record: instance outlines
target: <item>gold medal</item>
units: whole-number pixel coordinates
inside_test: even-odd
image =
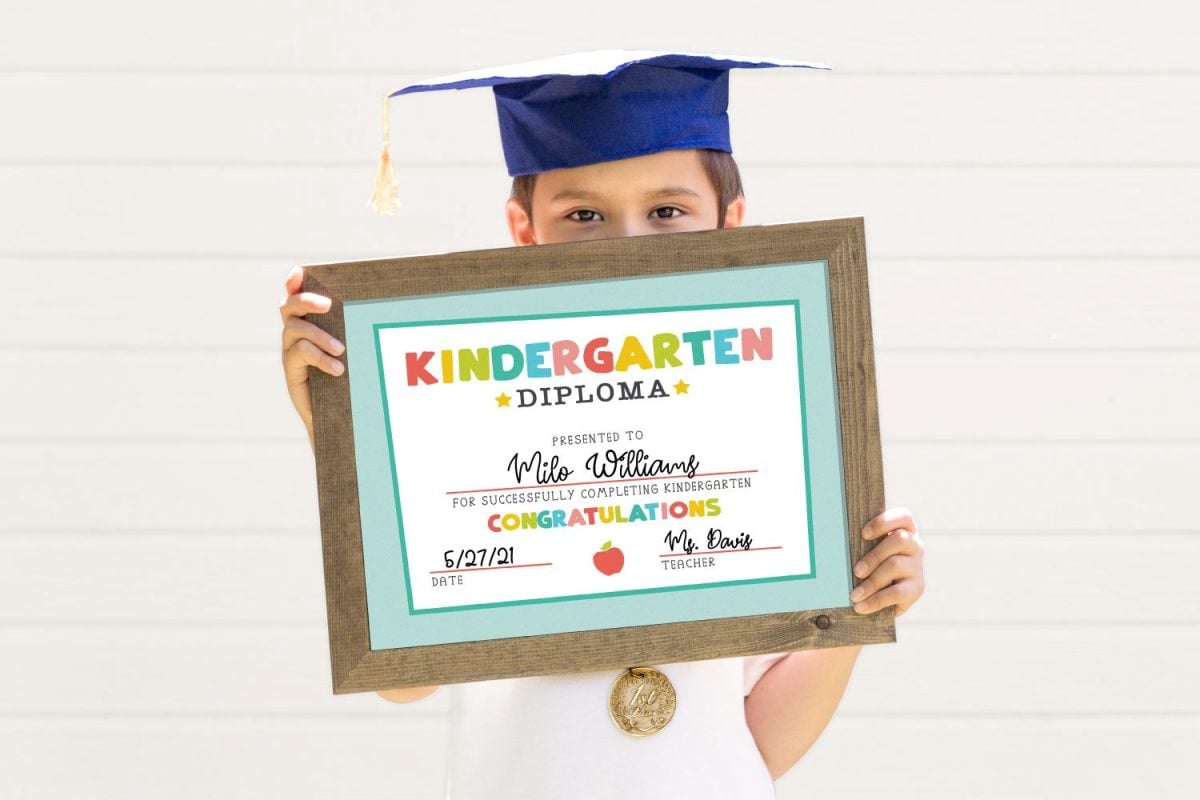
[[[609,709],[612,720],[619,729],[631,735],[642,736],[653,734],[663,729],[672,719],[676,706],[676,694],[673,686],[664,674],[650,667],[632,667],[618,677],[610,690]]]

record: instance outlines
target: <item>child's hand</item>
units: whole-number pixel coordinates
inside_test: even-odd
[[[282,361],[289,395],[308,432],[310,444],[313,440],[312,405],[308,366],[315,366],[334,376],[344,374],[344,363],[333,357],[345,351],[344,345],[329,334],[302,318],[308,313],[326,313],[332,305],[330,298],[310,292],[300,292],[304,268],[296,266],[287,277],[285,283],[286,298],[280,303],[280,311],[283,322],[282,341]]]
[[[864,579],[850,594],[855,610],[864,614],[873,612],[890,605],[896,605],[895,616],[901,616],[920,596],[924,590],[923,567],[924,546],[918,535],[916,524],[909,510],[901,506],[886,510],[869,521],[861,533],[867,540],[881,540],[854,566],[854,575]]]

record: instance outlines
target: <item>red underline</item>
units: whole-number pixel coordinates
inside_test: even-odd
[[[587,481],[564,483],[555,483],[511,486],[480,489],[446,491],[448,495],[456,494],[543,488],[626,482],[630,482],[676,478],[692,479],[702,477],[751,473],[756,473],[757,469],[702,473],[696,473],[690,477],[683,475],[673,475]]]
[[[473,567],[457,569],[450,569],[430,571],[430,574],[436,574],[454,572],[476,571],[513,568],[551,566],[553,562],[545,562],[543,563],[512,565],[504,565],[484,567]]]
[[[770,547],[746,548],[740,548],[689,553],[676,553],[660,554],[659,558],[693,556],[709,554],[744,552],[766,550],[782,549],[782,546],[768,546]]]

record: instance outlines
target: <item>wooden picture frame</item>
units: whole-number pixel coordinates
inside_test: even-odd
[[[310,368],[314,413],[314,451],[318,486],[333,691],[338,694],[404,687],[658,664],[856,644],[895,642],[893,607],[865,615],[854,611],[847,594],[858,581],[849,569],[870,548],[858,532],[885,507],[863,219],[851,218],[784,224],[305,266],[302,290],[331,297],[330,311],[305,317],[346,344],[346,373],[338,377]],[[622,626],[404,647],[372,648],[356,454],[349,374],[370,365],[357,361],[346,332],[346,304],[389,298],[465,296],[479,292],[795,264],[825,272],[837,408],[834,417],[842,472],[844,561],[836,559],[844,601],[829,607],[673,622]]]

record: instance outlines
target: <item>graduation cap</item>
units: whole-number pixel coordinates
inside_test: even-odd
[[[384,97],[383,144],[373,196],[368,202],[378,213],[391,214],[397,203],[397,184],[390,160],[388,110],[390,97],[411,93],[490,86],[495,94],[503,152],[510,177],[633,157],[672,149],[709,148],[731,152],[727,111],[729,71],[734,68],[796,67],[830,69],[827,65],[815,62],[720,55],[637,50],[600,50],[448,75],[401,88]]]

